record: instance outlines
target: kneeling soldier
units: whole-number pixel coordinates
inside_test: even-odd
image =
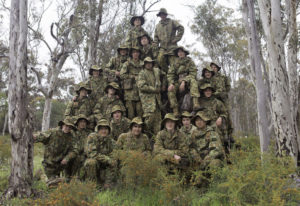
[[[96,132],[89,134],[85,147],[85,151],[87,158],[84,164],[85,174],[86,179],[92,180],[97,182],[100,186],[104,186],[104,188],[108,188],[113,181],[114,175],[114,162],[111,156],[115,145],[114,141],[110,135],[110,127],[108,121],[102,118],[98,123],[95,129]]]
[[[46,176],[50,180],[54,179],[60,175],[60,172],[64,171],[67,178],[71,176],[70,170],[70,166],[69,161],[72,155],[72,141],[74,137],[71,131],[76,128],[70,118],[66,118],[64,121],[60,121],[57,128],[48,130],[48,131],[33,135],[34,142],[40,142],[45,145],[44,158],[43,162],[42,162]]]
[[[181,132],[185,134],[188,139],[188,141],[191,137],[192,132],[197,128],[191,123],[192,116],[193,117],[191,113],[186,111],[184,111],[181,115],[181,119],[182,127],[180,129]]]

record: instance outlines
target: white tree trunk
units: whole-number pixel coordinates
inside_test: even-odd
[[[270,62],[269,76],[271,91],[272,115],[277,145],[277,151],[279,156],[289,155],[293,157],[296,163],[297,162],[298,152],[297,132],[296,131],[297,125],[290,108],[291,108],[290,95],[289,85],[289,80],[287,72],[283,38],[282,24],[280,2],[281,1],[259,0],[258,1],[264,32],[266,36],[268,53]]]
[[[11,137],[11,152],[12,156],[11,165],[11,172],[9,180],[9,185],[5,193],[6,198],[29,196],[32,192],[31,188],[33,176],[33,154],[32,123],[30,115],[28,111],[27,86],[27,0],[20,1],[18,0],[11,0],[10,31],[10,60],[9,81],[8,98],[9,106],[8,110],[9,116],[9,129]]]
[[[49,129],[50,127],[50,121],[52,105],[52,98],[46,97],[45,100],[43,113],[42,122],[42,131],[45,131]]]
[[[246,29],[246,33],[248,38],[248,51],[250,59],[251,67],[253,72],[251,73],[254,75],[253,79],[254,79],[257,97],[258,124],[258,128],[260,140],[260,147],[262,153],[268,150],[270,139],[270,134],[268,118],[267,111],[267,91],[263,79],[261,64],[261,60],[258,36],[257,35],[257,28],[255,18],[254,8],[254,4],[253,0],[243,0],[243,7],[244,11],[243,13],[244,17],[244,21]]]
[[[2,136],[4,136],[6,131],[8,120],[8,113],[6,113],[5,116],[3,127]]]

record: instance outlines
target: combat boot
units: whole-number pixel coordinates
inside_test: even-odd
[[[196,111],[200,109],[200,105],[197,97],[193,97],[193,110]]]

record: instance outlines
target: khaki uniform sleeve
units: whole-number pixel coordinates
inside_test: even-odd
[[[180,41],[182,39],[184,32],[184,28],[178,21],[172,20],[172,22],[177,32],[177,34],[174,39],[176,42]]]
[[[138,90],[139,88],[140,92],[145,93],[160,93],[158,92],[160,91],[155,88],[149,85],[145,77],[145,73],[142,71],[141,71],[138,76],[138,80],[137,82]]]

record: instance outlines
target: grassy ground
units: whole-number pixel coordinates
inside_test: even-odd
[[[161,168],[150,160],[145,160],[137,155],[129,156],[127,160],[133,159],[136,161],[130,161],[122,171],[125,176],[123,184],[111,190],[101,191],[93,182],[81,182],[74,180],[69,184],[64,183],[55,188],[47,188],[43,174],[41,180],[35,181],[33,186],[41,195],[37,198],[21,200],[17,198],[3,204],[12,205],[71,205],[122,205],[126,206],[167,205],[292,205],[300,205],[300,192],[294,183],[290,175],[295,173],[296,169],[289,158],[276,158],[273,153],[266,154],[263,158],[263,164],[259,151],[258,139],[254,137],[238,139],[242,147],[237,150],[233,150],[229,158],[232,164],[225,164],[223,168],[217,168],[210,171],[211,176],[208,180],[199,172],[194,173],[196,179],[206,182],[206,186],[200,189],[192,186],[188,187],[184,185],[176,178],[168,176],[162,172]],[[9,137],[0,137],[0,192],[1,194],[7,186],[9,173],[10,143]],[[42,168],[41,164],[43,153],[43,146],[39,144],[35,144],[35,156],[34,160],[35,172]],[[139,168],[147,168],[143,170]]]

